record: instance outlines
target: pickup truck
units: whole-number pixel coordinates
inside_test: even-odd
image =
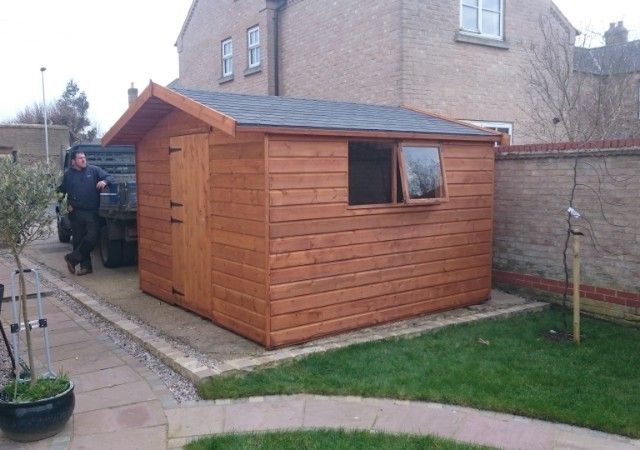
[[[66,150],[63,155],[62,167],[64,171],[71,165],[69,156],[72,151],[80,150],[85,153],[88,163],[102,168],[113,176],[116,183],[100,194],[100,202],[99,213],[101,220],[99,247],[102,262],[105,267],[113,268],[125,265],[132,265],[137,263],[137,228],[136,224],[137,200],[134,146],[111,146],[103,147],[97,144],[77,144]],[[70,242],[72,238],[72,232],[69,219],[63,204],[60,201],[56,209],[58,238],[60,242]]]

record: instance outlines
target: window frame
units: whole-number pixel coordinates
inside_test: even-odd
[[[483,12],[486,8],[483,7],[485,0],[478,0],[477,13],[477,20],[476,22],[477,30],[464,27],[464,17],[463,13],[464,9],[463,0],[459,0],[459,28],[461,33],[473,36],[502,41],[504,40],[504,0],[498,0],[499,2],[500,8],[498,12],[499,16],[499,34],[497,35],[487,33],[482,30],[482,20]]]
[[[357,209],[412,206],[420,206],[441,204],[449,201],[449,190],[447,182],[446,171],[443,153],[442,144],[434,142],[408,141],[399,141],[395,140],[391,142],[391,175],[390,179],[391,187],[391,203],[348,204],[348,209]],[[407,175],[404,168],[404,161],[401,150],[404,147],[415,147],[434,148],[438,151],[443,190],[444,195],[436,198],[412,199],[408,196],[408,186]],[[389,142],[389,140],[381,139],[349,139],[347,143],[348,145],[353,142]],[[347,165],[347,194],[349,194],[350,185],[349,182],[349,175],[350,167]],[[398,198],[398,184],[400,184],[402,198],[401,202]]]
[[[439,144],[429,144],[414,142],[402,142],[396,147],[397,158],[396,158],[401,178],[401,182],[403,193],[404,204],[410,205],[411,204],[437,204],[449,201],[446,173],[442,151],[442,146]],[[439,165],[443,195],[439,197],[429,198],[420,198],[414,199],[409,195],[408,174],[406,173],[405,158],[403,151],[405,147],[418,148],[433,149],[437,150],[438,154]]]
[[[484,128],[488,128],[493,130],[499,132],[498,128],[504,128],[509,130],[507,134],[511,137],[513,137],[513,123],[509,122],[489,121],[483,121],[469,120],[468,123]]]
[[[247,30],[247,68],[255,68],[261,65],[260,35],[260,29],[259,24],[248,29]],[[254,32],[257,37],[257,41],[251,44],[251,37]],[[255,51],[257,61],[252,62],[252,52]]]
[[[232,38],[227,38],[221,42],[221,50],[222,64],[221,69],[223,78],[229,77],[233,75],[233,42]],[[225,44],[229,44],[230,49],[230,53],[225,53]],[[229,64],[229,70],[227,73],[225,70],[225,64],[228,60]]]

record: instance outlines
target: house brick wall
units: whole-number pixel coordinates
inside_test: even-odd
[[[414,106],[459,119],[512,123],[515,143],[530,142],[535,139],[526,132],[528,94],[524,72],[527,64],[526,50],[530,43],[540,41],[539,18],[553,10],[551,0],[508,0],[504,10],[505,41],[498,47],[465,42],[459,36],[460,0],[291,0],[279,11],[279,34],[275,36],[269,14],[277,3],[273,0],[198,0],[186,23],[185,30],[178,40],[180,67],[180,85],[184,87],[264,94],[276,92],[274,61],[268,50],[277,42],[279,64],[277,93],[281,95],[384,104]],[[258,74],[244,76],[242,72],[246,66],[246,29],[260,23],[263,70]],[[232,36],[234,44],[234,80],[221,84],[221,40]],[[556,14],[557,19],[570,34],[572,29]],[[493,42],[484,38],[484,44]]]
[[[400,69],[402,38],[400,6],[402,2],[398,0],[372,1],[350,0],[331,1],[322,0],[304,0],[290,3],[281,13],[280,54],[281,58],[280,81],[282,95],[383,104],[399,105],[401,88]]]
[[[495,182],[495,214],[493,255],[494,281],[523,286],[561,294],[564,289],[563,249],[567,235],[567,210],[573,185],[574,167],[577,161],[574,207],[581,214],[581,218],[572,220],[573,227],[586,235],[581,239],[581,258],[582,296],[595,301],[620,305],[626,308],[628,317],[638,317],[640,304],[640,195],[640,140],[616,140],[596,142],[500,147],[497,154]],[[571,276],[572,256],[570,242],[568,253],[569,276]],[[607,308],[593,307],[599,311]]]
[[[0,127],[0,147],[5,148],[8,154],[13,150],[17,150],[18,158],[21,161],[31,162],[38,160],[44,161],[46,153],[45,146],[44,125],[30,124],[2,124]],[[61,161],[62,152],[70,146],[69,129],[65,126],[52,125],[47,127],[48,131],[49,149],[49,158],[56,163]]]
[[[268,52],[267,14],[265,8],[265,0],[199,0],[194,4],[194,9],[190,15],[183,35],[179,37],[177,43],[179,62],[179,85],[186,88],[213,90],[252,94],[267,94],[268,79],[266,67]],[[247,30],[256,25],[260,25],[261,61],[261,71],[247,75],[243,73],[248,67],[247,44]],[[221,57],[221,42],[228,38],[233,38],[233,80],[225,83],[219,82],[222,76]]]
[[[404,0],[402,13],[404,33],[403,86],[402,103],[419,106],[438,113],[465,120],[509,122],[513,123],[514,142],[529,142],[531,137],[525,135],[527,116],[524,111],[527,97],[527,87],[523,71],[527,64],[526,49],[529,43],[540,41],[539,24],[540,16],[549,12],[551,5],[550,0],[511,0],[505,3],[504,36],[508,49],[465,42],[456,37],[459,29],[459,0]]]

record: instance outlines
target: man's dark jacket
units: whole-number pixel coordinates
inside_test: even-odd
[[[87,167],[81,170],[70,168],[65,171],[62,181],[57,191],[67,195],[68,203],[72,206],[74,210],[98,210],[100,198],[96,186],[99,181],[105,181],[109,184],[113,184],[114,180],[112,176],[99,167],[91,165],[87,165]]]

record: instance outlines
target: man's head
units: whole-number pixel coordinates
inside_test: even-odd
[[[72,163],[72,167],[77,170],[81,170],[85,168],[86,168],[87,164],[86,156],[84,152],[80,151],[75,151],[71,153],[70,158]]]

